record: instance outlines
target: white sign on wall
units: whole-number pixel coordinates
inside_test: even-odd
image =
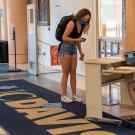
[[[28,33],[27,31],[28,39],[28,69],[29,73],[33,74],[34,75],[38,75],[38,68],[37,53],[37,42],[36,27],[36,20],[35,5],[33,4],[29,4],[27,7],[27,27]]]

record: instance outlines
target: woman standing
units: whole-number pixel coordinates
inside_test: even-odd
[[[81,49],[81,42],[83,42],[87,39],[83,38],[81,38],[81,36],[83,32],[85,33],[88,31],[90,19],[91,19],[91,14],[89,10],[87,9],[82,9],[78,11],[78,12],[74,17],[67,25],[64,33],[62,39],[61,47],[60,48],[59,55],[61,59],[62,68],[63,72],[61,83],[61,88],[62,92],[61,101],[63,102],[70,103],[74,101],[81,102],[82,100],[81,98],[76,95],[76,76],[77,58],[77,48],[78,48],[80,55],[80,60],[83,60],[84,56],[84,54]],[[70,75],[70,83],[72,91],[72,98],[69,98],[67,95],[67,84],[69,73]]]

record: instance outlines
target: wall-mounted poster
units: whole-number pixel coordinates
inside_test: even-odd
[[[50,24],[50,9],[49,0],[37,0],[38,15],[38,20],[37,18],[38,24],[38,25],[49,26]]]
[[[51,66],[56,66],[61,65],[61,64],[60,57],[59,59],[57,52],[58,54],[58,45],[52,45],[51,44],[50,49],[51,62]]]

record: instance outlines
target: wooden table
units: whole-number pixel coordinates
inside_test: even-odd
[[[134,79],[135,67],[128,67],[124,66],[125,60],[121,58],[110,57],[108,58],[101,58],[89,60],[85,61],[86,83],[86,107],[87,111],[86,118],[89,119],[95,118],[102,119],[102,87],[103,85],[107,85],[109,83],[120,82],[121,94],[121,103],[120,103],[122,107],[128,107],[133,106],[133,105],[129,96],[127,88],[127,83],[132,80]]]

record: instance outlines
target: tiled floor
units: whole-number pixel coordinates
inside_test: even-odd
[[[53,73],[51,74],[41,74],[40,76],[44,78],[52,80],[56,82],[60,83],[62,75],[62,73]],[[81,89],[81,90],[85,91],[86,87],[85,89],[85,77],[83,76],[78,75],[77,78],[77,89]],[[70,81],[68,78],[68,85],[70,85]],[[69,76],[69,78],[70,78],[70,77]]]

